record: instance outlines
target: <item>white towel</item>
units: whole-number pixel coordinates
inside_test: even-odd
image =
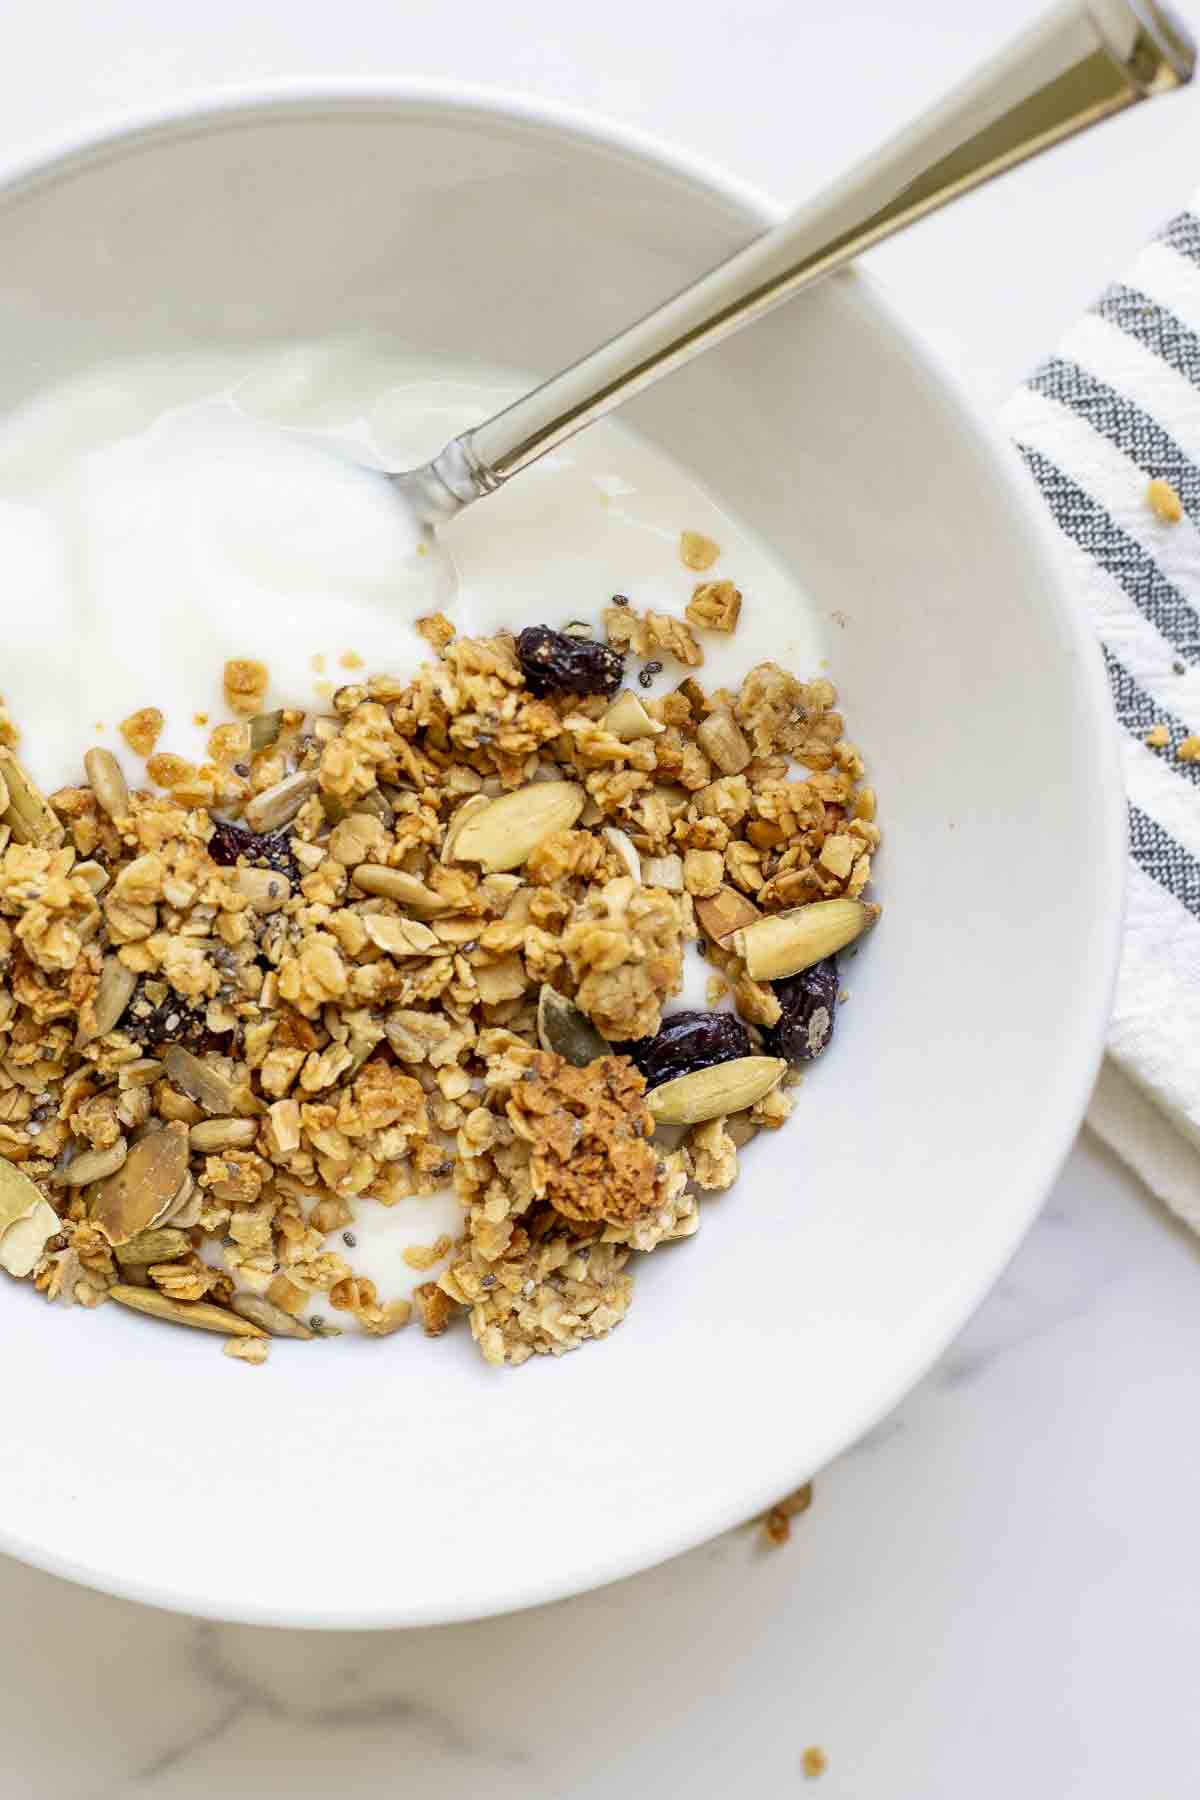
[[[1125,281],[1112,286],[1007,406],[1004,419],[1064,536],[1080,600],[1089,610],[1101,643],[1119,724],[1129,807],[1130,860],[1126,931],[1106,1060],[1087,1116],[1095,1129],[1187,1223],[1200,1232],[1200,202],[1176,218],[1138,258]],[[1182,504],[1177,524],[1156,517],[1147,493],[1152,480],[1167,482]]]

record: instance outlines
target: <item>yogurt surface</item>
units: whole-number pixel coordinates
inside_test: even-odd
[[[824,668],[825,635],[795,578],[675,462],[611,420],[594,426],[444,527],[433,550],[422,553],[414,522],[376,470],[419,466],[455,434],[506,405],[531,384],[509,370],[409,364],[384,348],[349,342],[110,364],[47,392],[0,424],[0,564],[5,586],[7,636],[0,691],[21,734],[20,754],[46,789],[81,780],[83,752],[98,743],[117,754],[132,785],[145,785],[145,769],[119,736],[118,722],[144,706],[158,707],[167,721],[156,749],[203,761],[210,729],[225,718],[221,673],[227,657],[261,659],[271,675],[263,710],[284,705],[324,711],[335,688],[368,672],[405,675],[432,654],[413,621],[440,609],[463,635],[598,619],[617,592],[636,608],[681,613],[698,578],[679,559],[680,531],[703,532],[722,547],[712,578],[732,578],[744,595],[735,635],[704,634],[706,686],[734,685],[752,664],[771,657],[805,678]],[[389,1209],[359,1199],[347,1258],[389,1300],[430,1276],[403,1263],[403,1248],[457,1231],[459,1208],[449,1192]],[[708,965],[689,949],[679,1006],[704,1006]],[[681,677],[671,664],[650,689],[662,693]],[[313,1306],[333,1324],[353,1325],[349,1315]]]

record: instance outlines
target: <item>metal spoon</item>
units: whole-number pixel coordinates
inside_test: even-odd
[[[1196,46],[1169,8],[1148,0],[1067,0],[1046,14],[973,77],[819,197],[641,320],[483,423],[457,437],[425,466],[388,477],[426,528],[448,519],[585,427],[868,248],[1003,171],[1131,105],[1184,84],[1193,76]]]

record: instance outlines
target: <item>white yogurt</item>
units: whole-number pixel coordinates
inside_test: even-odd
[[[158,749],[201,761],[210,727],[224,717],[220,677],[227,657],[255,657],[268,665],[271,685],[264,705],[321,709],[353,668],[404,675],[430,654],[412,621],[442,609],[464,634],[598,617],[615,592],[639,608],[681,613],[697,577],[679,561],[680,530],[702,531],[722,546],[713,576],[733,578],[745,597],[735,637],[705,636],[705,685],[734,685],[750,665],[770,656],[804,677],[822,668],[826,645],[814,613],[789,573],[675,463],[611,421],[592,428],[445,527],[435,554],[419,554],[415,524],[374,469],[418,466],[460,430],[506,405],[530,384],[509,372],[409,364],[381,348],[350,341],[250,353],[201,354],[111,365],[43,394],[0,426],[0,567],[6,599],[6,647],[0,689],[22,734],[22,755],[47,787],[80,780],[82,753],[94,742],[110,747],[139,786],[146,777],[115,728],[132,711],[156,705],[167,719]],[[451,1193],[386,1208],[358,1201],[349,1260],[390,1299],[429,1277],[404,1265],[402,1249],[456,1228],[459,1214]],[[691,949],[682,1005],[704,1005],[708,966]],[[670,666],[654,685],[659,692],[679,676]]]

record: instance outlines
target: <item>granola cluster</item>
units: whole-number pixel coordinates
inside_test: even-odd
[[[708,1117],[664,1148],[642,1074],[622,1053],[570,1060],[545,1044],[538,998],[561,996],[609,1046],[653,1035],[681,982],[684,948],[701,934],[717,979],[751,1027],[771,1028],[781,1010],[770,983],[750,978],[735,928],[788,907],[863,893],[879,835],[859,753],[845,739],[832,687],[762,663],[733,691],[706,691],[691,674],[658,696],[533,692],[511,638],[461,639],[440,615],[421,624],[438,656],[407,679],[376,675],[338,690],[326,715],[261,711],[269,676],[260,663],[230,662],[224,686],[233,721],[216,726],[201,765],[156,749],[167,725],[152,707],[124,722],[124,740],[147,758],[147,787],[131,792],[108,752],[89,751],[86,782],[43,798],[3,737],[0,779],[0,1264],[55,1300],[92,1306],[111,1298],[158,1317],[229,1332],[229,1353],[253,1364],[265,1356],[264,1335],[307,1337],[314,1295],[381,1336],[405,1324],[414,1308],[354,1271],[355,1211],[454,1185],[465,1216],[460,1240],[409,1253],[410,1267],[450,1266],[415,1290],[412,1303],[431,1336],[462,1311],[486,1360],[513,1364],[608,1334],[631,1304],[631,1256],[698,1229],[697,1190],[726,1190],[736,1178],[738,1146],[791,1110],[785,1080],[731,1117]],[[698,586],[687,621],[615,605],[603,614],[611,647],[699,668],[704,652],[693,628],[731,630],[742,598],[729,582]]]

